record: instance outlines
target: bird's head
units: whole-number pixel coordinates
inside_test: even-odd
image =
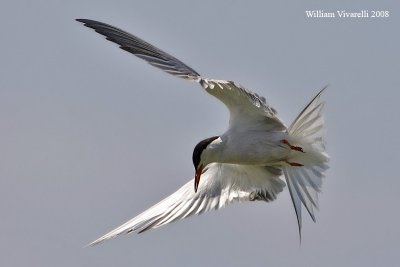
[[[194,187],[195,192],[197,192],[198,186],[200,181],[200,177],[204,168],[206,167],[206,165],[212,162],[207,156],[208,153],[204,153],[206,152],[208,147],[212,142],[218,138],[220,137],[218,136],[214,136],[208,138],[201,141],[196,145],[194,149],[192,158],[195,170]]]

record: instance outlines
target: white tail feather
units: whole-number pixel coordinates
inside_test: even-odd
[[[301,203],[305,207],[313,220],[315,221],[314,209],[318,209],[318,194],[321,190],[324,173],[328,168],[329,156],[325,153],[324,130],[324,120],[322,114],[324,103],[319,101],[320,96],[326,87],[325,86],[297,117],[288,129],[289,135],[289,142],[302,147],[305,153],[293,152],[289,157],[288,162],[301,164],[303,166],[285,166],[283,170],[295,210],[298,222],[299,232],[301,237],[302,218],[301,215]]]

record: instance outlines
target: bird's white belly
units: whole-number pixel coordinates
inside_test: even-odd
[[[220,157],[221,162],[237,164],[256,165],[275,165],[284,160],[290,154],[290,149],[280,141],[286,138],[287,134],[282,132],[260,132],[248,133],[248,132],[244,135],[237,134],[225,137],[221,137],[223,141],[226,141],[224,148],[221,152]]]

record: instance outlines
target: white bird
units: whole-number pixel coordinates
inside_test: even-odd
[[[195,170],[194,189],[191,180],[174,193],[137,216],[89,244],[94,245],[118,235],[134,232],[140,233],[192,215],[221,208],[231,203],[260,200],[268,202],[273,201],[285,186],[285,182],[280,178],[283,174],[287,184],[297,217],[299,232],[301,238],[302,216],[302,204],[315,222],[314,209],[318,208],[318,194],[321,190],[323,174],[327,170],[329,157],[325,152],[322,109],[325,103],[319,101],[320,95],[325,88],[320,91],[297,117],[292,124],[288,127],[279,119],[275,110],[266,103],[265,98],[254,93],[235,82],[224,80],[207,79],[176,58],[135,36],[113,26],[101,22],[85,19],[76,19],[86,26],[105,36],[109,40],[119,45],[121,49],[129,52],[172,75],[199,83],[206,92],[217,98],[226,105],[230,112],[229,128],[224,134],[204,139],[196,145],[193,152],[193,162]]]

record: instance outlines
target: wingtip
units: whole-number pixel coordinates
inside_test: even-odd
[[[101,243],[107,239],[101,238],[99,238],[95,240],[90,243],[85,245],[83,248],[86,248],[95,246]]]
[[[74,20],[78,22],[79,22],[85,25],[86,27],[86,25],[92,23],[90,22],[95,22],[93,20],[87,19],[78,18]]]
[[[92,243],[90,243],[85,245],[81,248],[85,249],[89,247],[93,246]]]

